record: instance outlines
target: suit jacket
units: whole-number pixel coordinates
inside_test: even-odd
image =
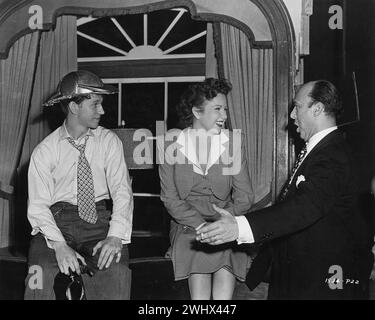
[[[194,176],[193,172],[201,169],[197,159],[193,156],[189,156],[185,147],[189,145],[180,138],[187,132],[186,128],[178,137],[177,141],[165,141],[164,145],[158,145],[158,152],[165,152],[163,161],[159,166],[159,172],[161,184],[161,199],[169,213],[177,223],[195,228],[205,222],[208,214],[217,215],[213,208],[211,212],[200,212],[199,207],[197,208],[187,201],[194,183]],[[227,132],[221,135],[224,140],[219,151],[217,150],[216,156],[208,162],[207,167],[208,171],[205,177],[207,184],[215,198],[215,204],[226,209],[235,215],[244,214],[249,210],[253,201],[253,194],[248,173],[247,162],[242,149],[244,144],[233,144],[232,133]],[[230,151],[228,155],[233,157],[232,161],[218,161],[217,156],[223,156],[226,151]],[[180,159],[177,163],[171,159],[171,153],[167,150],[174,146],[175,155],[175,159]],[[223,174],[223,169],[235,168],[237,162],[238,168],[231,174]]]
[[[363,222],[357,209],[358,194],[354,164],[350,157],[347,145],[341,133],[335,130],[322,139],[306,157],[295,173],[285,200],[275,205],[246,215],[254,235],[255,242],[262,243],[264,248],[259,254],[248,275],[247,283],[250,288],[254,288],[261,280],[270,265],[270,276],[269,299],[344,299],[361,298],[366,287],[372,263],[372,255],[367,246]],[[329,267],[337,265],[342,269],[343,289],[330,289],[328,281],[335,273]],[[301,181],[297,187],[297,180]]]

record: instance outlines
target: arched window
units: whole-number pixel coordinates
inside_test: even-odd
[[[103,118],[102,125],[108,128],[114,128],[122,126],[133,128],[149,128],[155,135],[155,120],[165,121],[167,128],[178,126],[174,110],[174,106],[179,96],[188,83],[202,81],[205,74],[206,22],[192,20],[189,13],[186,9],[178,9],[162,10],[146,13],[102,18],[98,19],[86,17],[77,20],[77,29],[78,65],[80,69],[88,69],[99,75],[105,83],[110,83],[118,88],[119,94],[108,99],[107,103],[106,114]],[[117,108],[112,107],[117,104]]]

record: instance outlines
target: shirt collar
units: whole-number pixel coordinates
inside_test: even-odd
[[[61,126],[59,130],[59,139],[61,140],[69,138],[69,137],[75,140],[75,139],[71,137],[67,130],[66,125],[66,121],[64,121],[64,122]],[[78,139],[80,140],[86,136],[94,136],[97,129],[93,130],[89,128],[87,132]]]
[[[225,129],[221,130],[220,134],[213,136],[211,144],[210,154],[208,158],[206,169],[204,174],[200,166],[198,158],[197,159],[196,149],[193,144],[191,136],[193,134],[190,132],[191,128],[187,128],[180,132],[176,142],[181,146],[179,150],[193,165],[195,172],[203,175],[207,174],[208,170],[213,164],[217,162],[221,155],[225,150],[224,144],[229,140],[228,136],[224,133]]]
[[[333,126],[333,127],[328,128],[321,131],[313,135],[309,140],[306,145],[307,151],[308,154],[324,137],[338,128],[337,126]]]

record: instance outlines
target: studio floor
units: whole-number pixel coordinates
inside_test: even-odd
[[[189,300],[190,298],[187,281],[174,281],[173,276],[173,268],[170,260],[162,257],[149,257],[145,258],[137,258],[131,259],[130,266],[132,273],[132,277],[131,300]],[[24,252],[5,248],[0,250],[0,300],[23,300],[24,282],[27,272],[26,256]],[[248,289],[246,285],[238,282],[236,286],[233,298],[235,300],[266,300],[267,294],[268,284],[262,283],[252,292]]]
[[[132,271],[132,277],[131,300],[189,300],[190,298],[187,281],[174,281],[173,276],[173,268],[170,260],[162,257],[148,257],[144,258],[135,258],[130,260],[130,267]],[[27,265],[25,252],[4,248],[0,250],[0,300],[23,300],[24,286],[24,282],[27,272]],[[232,300],[266,300],[268,288],[268,284],[263,282],[255,290],[250,291],[245,284],[237,282]],[[375,281],[371,281],[370,287],[369,300],[375,300]]]

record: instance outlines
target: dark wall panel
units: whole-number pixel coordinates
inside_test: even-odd
[[[346,112],[343,123],[354,119],[356,106],[352,78],[352,73],[355,72],[358,86],[360,115],[361,119],[359,123],[354,123],[343,127],[353,151],[360,177],[361,188],[365,193],[369,188],[369,180],[375,172],[375,89],[374,85],[375,79],[375,22],[373,18],[375,11],[375,0],[314,0],[314,12],[310,19],[310,55],[305,57],[305,81],[324,79],[330,80],[339,87],[343,97],[343,101]],[[333,30],[329,28],[328,22],[331,16],[328,9],[333,5],[340,5],[344,11],[344,21],[343,30]]]

